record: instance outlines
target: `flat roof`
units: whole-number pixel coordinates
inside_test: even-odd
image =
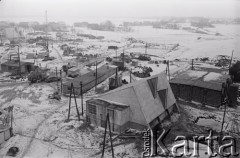
[[[2,65],[3,65],[15,67],[19,67],[19,62],[9,61],[7,61],[1,64]],[[29,64],[34,64],[31,62],[20,61],[21,66],[23,66]]]
[[[225,83],[228,78],[230,78],[230,76],[225,74],[216,72],[200,71],[193,70],[189,70],[182,73],[176,77],[170,80],[170,83],[188,85],[195,86],[205,88],[214,90],[221,91],[222,87],[222,83]]]
[[[83,85],[95,80],[96,78],[95,74],[94,76],[95,71],[96,70],[92,71],[91,71],[81,76],[79,76],[64,83],[62,84],[64,85],[71,86],[71,83],[73,83],[74,87],[80,87],[80,83],[81,81]],[[111,66],[103,65],[103,66],[97,69],[97,76],[99,77],[107,73],[108,73],[108,71],[118,68],[115,66]]]

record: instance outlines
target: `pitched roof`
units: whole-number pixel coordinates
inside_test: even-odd
[[[97,98],[104,99],[108,101],[112,101],[123,104],[129,105],[132,111],[134,111],[133,118],[136,117],[141,118],[143,117],[146,123],[149,123],[154,119],[160,115],[165,111],[164,107],[158,95],[155,99],[154,97],[149,86],[148,82],[147,82],[149,79],[156,78],[158,79],[157,86],[157,91],[165,89],[167,89],[167,95],[166,101],[167,99],[167,104],[166,109],[170,108],[176,101],[169,84],[164,73],[161,74],[155,75],[151,77],[142,79],[140,80],[126,85],[113,90],[98,96]]]

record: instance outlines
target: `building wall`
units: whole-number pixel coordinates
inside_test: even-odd
[[[215,90],[198,87],[194,86],[186,85],[171,83],[171,86],[173,91],[176,98],[180,98],[185,100],[188,101],[195,101],[204,104],[210,105],[215,107],[219,107],[221,104],[221,91],[217,91]]]
[[[98,76],[97,83],[98,84],[102,83],[104,81],[111,76],[116,72],[116,69],[109,69],[109,71],[107,73],[103,74],[100,76]],[[82,90],[83,92],[84,93],[88,91],[93,88],[96,84],[96,79],[92,79],[94,80],[87,82],[89,83],[83,84]],[[63,94],[65,95],[70,93],[70,86],[66,85],[63,84]],[[76,95],[80,95],[80,91],[81,91],[80,87],[76,87],[75,88],[75,93]],[[79,86],[80,86],[80,80],[79,82]]]
[[[129,88],[121,90],[118,91],[114,93],[110,93],[106,95],[101,96],[102,99],[107,99],[105,100],[113,101],[125,104],[130,106],[129,113],[129,120],[132,122],[143,125],[143,126],[147,126],[147,123],[140,106],[139,105],[139,101],[138,101],[133,88],[131,87],[129,87]]]
[[[129,115],[128,108],[122,111],[117,110],[115,109],[111,109],[102,105],[96,104],[94,104],[87,102],[86,107],[88,121],[93,124],[99,127],[105,128],[105,123],[107,115],[107,109],[113,110],[114,112],[114,119],[112,123],[110,119],[110,123],[112,130],[112,131],[117,132],[122,132],[124,129],[123,125],[127,122],[129,121]],[[89,105],[93,105],[97,107],[96,108],[97,112],[96,111],[96,116],[93,115],[89,113]],[[101,116],[102,113],[102,118]]]

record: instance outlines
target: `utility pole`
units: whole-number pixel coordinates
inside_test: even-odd
[[[146,42],[145,49],[145,54],[147,54],[147,44]]]
[[[49,57],[49,53],[48,42],[48,36],[47,38],[48,34],[48,26],[47,13],[47,9],[46,11],[46,46],[48,55]]]
[[[18,54],[19,66],[19,73],[20,79],[22,77],[21,74],[21,65],[20,58],[19,49],[19,45],[17,45],[18,49]]]
[[[57,89],[59,90],[58,77],[57,68],[56,66],[56,71],[57,83]]]
[[[81,80],[80,84],[81,88],[80,86],[81,90],[81,98],[82,112],[82,117],[84,113],[83,110],[83,85]]]
[[[232,50],[231,60],[230,61],[229,66],[229,70],[230,70],[232,62],[233,56],[233,54],[234,50]]]
[[[95,71],[96,75],[95,73],[96,76],[95,89],[96,90],[98,80],[97,82],[98,78],[97,73],[97,60],[96,62],[96,70]]]
[[[129,72],[130,74],[130,84],[132,81],[132,76],[131,78],[132,70],[131,68]]]
[[[117,89],[118,86],[118,68],[116,68],[116,82],[115,85]]]
[[[123,48],[123,55],[122,59],[123,63],[123,68],[124,70],[122,71],[126,70],[124,69],[125,56],[125,48]]]
[[[194,63],[194,59],[192,59],[192,71],[194,69],[193,65]]]
[[[105,130],[104,135],[103,148],[101,158],[104,158],[105,145],[106,141],[107,128],[107,124],[109,128],[110,142],[111,144],[112,158],[114,158],[114,152],[112,140],[111,125],[110,124],[109,113],[107,113],[107,115],[105,123]]]
[[[225,93],[226,101],[224,107],[224,112],[222,122],[220,136],[222,137],[224,123],[225,121],[226,110],[226,106],[229,104],[229,100],[228,96],[229,94],[229,85],[230,83],[228,79],[227,80],[225,87]]]
[[[61,88],[61,95],[62,93],[62,70],[60,70],[60,76]]]

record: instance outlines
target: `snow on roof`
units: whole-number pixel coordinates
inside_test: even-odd
[[[86,102],[89,102],[103,105],[104,106],[113,106],[114,109],[123,110],[129,107],[130,106],[122,103],[111,101],[105,99],[99,98],[94,98],[96,99],[91,99]]]
[[[207,74],[203,79],[205,81],[219,80],[219,79],[224,75],[219,73],[213,72],[211,72]]]
[[[166,78],[166,75],[163,73],[156,75],[146,78],[140,80],[126,85],[110,91],[106,93],[99,95],[97,98],[105,99],[111,101],[118,102],[129,105],[131,109],[135,111],[134,117],[138,120],[138,119],[142,119],[142,116],[146,122],[147,123],[149,123],[154,119],[165,111],[165,110],[159,97],[155,98],[154,98],[148,83],[148,80],[153,78],[157,78],[157,91],[168,89],[167,98],[167,103],[166,107],[167,109],[171,107],[176,101]]]
[[[188,70],[177,76],[170,81],[170,83],[177,84],[187,85],[200,87],[214,90],[219,91],[221,91],[222,85],[222,83],[225,83],[227,79],[228,77],[229,79],[229,75],[226,75],[221,73],[202,71]]]

